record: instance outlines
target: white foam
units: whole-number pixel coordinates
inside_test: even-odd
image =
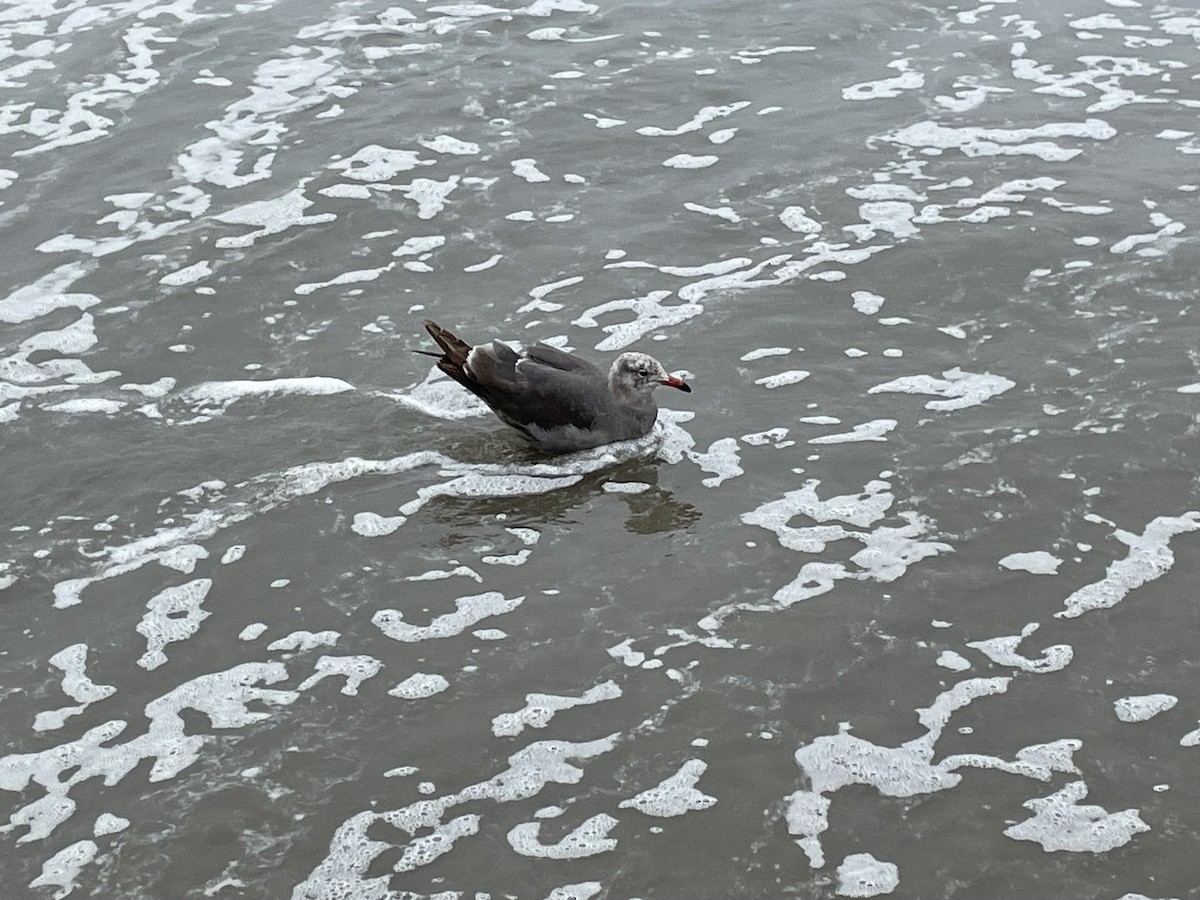
[[[544,900],[590,900],[603,890],[603,882],[583,882],[555,887]]]
[[[1124,722],[1131,723],[1146,721],[1158,715],[1175,707],[1178,702],[1178,696],[1162,693],[1132,696],[1117,699],[1114,703],[1114,710],[1117,718]]]
[[[512,828],[507,835],[508,843],[516,853],[526,857],[558,859],[579,859],[614,850],[618,841],[608,837],[608,833],[618,824],[618,820],[606,813],[599,813],[586,820],[555,844],[541,844],[538,836],[542,823],[538,821],[523,823]]]
[[[454,175],[442,181],[424,178],[416,178],[408,185],[402,186],[402,195],[418,204],[417,217],[423,221],[436,217],[444,208],[448,197],[460,184],[460,176]]]
[[[1120,602],[1133,590],[1166,574],[1174,564],[1174,556],[1170,548],[1170,540],[1177,535],[1200,529],[1200,512],[1192,511],[1177,517],[1161,516],[1151,521],[1140,535],[1117,529],[1113,535],[1130,549],[1125,559],[1113,561],[1107,568],[1104,578],[1077,590],[1065,600],[1065,609],[1055,614],[1061,618],[1073,618],[1093,610],[1109,608]]]
[[[366,537],[377,537],[389,535],[399,529],[408,518],[404,516],[384,517],[372,512],[355,513],[351,528],[354,533]]]
[[[382,666],[381,661],[367,655],[338,656],[320,656],[315,665],[315,672],[296,687],[298,691],[307,690],[329,676],[345,677],[345,683],[340,691],[343,695],[356,696],[361,683],[378,673]]]
[[[392,262],[380,267],[349,271],[338,275],[326,281],[302,283],[294,288],[293,293],[299,296],[307,296],[318,290],[328,287],[371,282],[395,268],[396,263]]]
[[[425,699],[449,689],[449,683],[442,675],[417,672],[412,675],[389,690],[388,694],[402,699],[413,700]]]
[[[880,520],[896,499],[888,483],[882,480],[874,480],[865,485],[861,493],[835,496],[822,501],[815,490],[822,483],[816,479],[809,479],[801,488],[788,492],[780,499],[768,502],[740,517],[744,523],[765,528],[776,533],[782,546],[806,552],[817,552],[824,547],[823,539],[814,545],[809,529],[796,529],[788,524],[795,516],[803,516],[821,523],[837,520],[863,529]],[[842,537],[842,530],[838,529],[834,538]]]
[[[391,639],[409,643],[433,639],[441,639],[457,635],[486,618],[511,612],[523,602],[524,597],[506,598],[498,591],[490,591],[482,594],[460,597],[455,600],[456,611],[435,617],[428,626],[415,626],[405,622],[403,612],[392,609],[383,609],[374,614],[371,621]]]
[[[1048,779],[1050,771],[1061,771],[1070,764],[1069,752],[1079,747],[1078,741],[1068,746],[1033,747],[1019,752],[1016,764],[991,757],[973,756],[948,757],[933,764],[935,746],[953,713],[982,697],[1006,692],[1010,682],[1008,678],[966,679],[938,696],[929,708],[917,711],[919,720],[928,733],[894,748],[879,746],[841,731],[837,734],[819,737],[795,751],[795,760],[811,785],[788,796],[787,825],[815,869],[824,865],[824,858],[819,837],[828,827],[829,799],[823,795],[851,785],[871,785],[883,796],[910,797],[948,789],[959,783],[962,777],[956,770],[964,766],[994,768]]]
[[[680,169],[697,169],[710,167],[718,162],[720,158],[713,154],[695,155],[681,152],[666,159],[661,163],[665,167]]]
[[[1018,653],[1017,649],[1021,642],[1039,629],[1038,623],[1030,623],[1025,626],[1019,635],[1003,636],[981,641],[969,642],[967,646],[977,649],[997,665],[1014,668],[1031,673],[1044,673],[1060,671],[1070,664],[1073,657],[1073,647],[1065,644],[1053,645],[1045,649],[1040,658],[1032,659]]]
[[[762,446],[770,444],[782,449],[793,445],[794,441],[785,440],[789,432],[787,428],[779,427],[765,431],[742,435],[741,440],[745,443],[752,446]],[[823,422],[818,424],[836,424],[837,420],[832,420],[828,422]]]
[[[808,216],[805,208],[800,206],[788,206],[779,215],[780,222],[791,231],[804,234],[818,234],[822,228],[821,224]]]
[[[602,484],[602,489],[607,493],[636,494],[643,493],[653,487],[649,483],[634,481],[607,481]]]
[[[805,370],[788,370],[770,376],[766,376],[755,380],[755,384],[761,385],[769,390],[802,382],[810,376],[812,372]]]
[[[207,261],[201,261],[192,265],[164,275],[159,279],[159,283],[169,286],[181,286],[195,283],[202,280],[212,274],[211,264]]]
[[[1002,568],[1028,572],[1032,574],[1055,575],[1063,560],[1045,551],[1033,551],[1013,553],[1001,558],[998,563]]]
[[[856,84],[842,89],[842,98],[849,101],[858,101],[895,98],[905,91],[918,89],[925,84],[924,74],[911,70],[911,62],[906,59],[898,59],[887,63],[887,67],[898,70],[900,74],[890,78]]]
[[[417,141],[421,146],[438,153],[463,156],[476,155],[480,153],[480,146],[476,143],[464,141],[449,135],[443,134],[432,138]]]
[[[98,837],[110,834],[118,833],[127,829],[130,824],[130,820],[106,812],[100,814],[95,821],[93,828],[93,834]]]
[[[857,210],[865,224],[844,226],[844,230],[851,232],[861,241],[872,240],[878,232],[886,232],[900,239],[915,236],[920,230],[914,222],[918,214],[914,206],[910,203],[898,201],[875,201],[861,204]]]
[[[928,401],[924,407],[932,410],[951,411],[976,406],[1015,387],[1015,381],[988,373],[978,374],[965,372],[956,367],[942,373],[942,379],[927,375],[904,376],[868,389],[869,394],[892,392],[935,395],[949,399]]]
[[[791,349],[786,347],[768,347],[750,351],[740,357],[740,360],[744,362],[753,361],[762,358],[776,356],[787,355],[791,353]]]
[[[603,326],[602,330],[609,334],[596,345],[595,350],[610,351],[623,349],[653,331],[664,328],[671,328],[703,312],[701,304],[685,303],[668,306],[662,302],[673,293],[667,290],[655,290],[643,297],[609,301],[587,309],[572,324],[585,328],[594,328],[598,326],[597,317],[613,312],[630,311],[636,317],[631,321]]]
[[[486,415],[491,412],[483,401],[463,389],[454,381],[446,377],[435,367],[430,370],[425,379],[406,393],[385,395],[402,405],[434,417],[450,421]]]
[[[899,423],[894,419],[877,419],[852,426],[852,431],[822,436],[809,439],[808,444],[836,444],[869,441],[886,441],[886,435],[895,429]]]
[[[217,221],[238,225],[257,226],[257,230],[238,236],[219,237],[215,242],[218,249],[241,248],[252,246],[259,238],[277,234],[294,227],[329,223],[338,217],[330,212],[307,216],[303,212],[314,204],[305,197],[301,189],[295,189],[275,199],[250,202],[213,216]]]
[[[435,828],[447,811],[460,804],[488,799],[500,803],[526,799],[537,794],[548,784],[577,784],[584,772],[566,759],[586,760],[607,752],[615,746],[616,734],[587,742],[541,741],[528,746],[510,756],[508,768],[489,779],[470,785],[455,793],[436,798],[425,798],[400,809],[381,813],[366,811],[353,815],[336,830],[327,855],[294,891],[297,896],[327,896],[330,890],[337,890],[340,896],[381,897],[389,890],[386,877],[364,880],[363,876],[375,859],[392,845],[370,838],[367,832],[380,820],[413,836],[420,830]],[[588,845],[590,835],[585,831],[581,836]],[[578,847],[569,843],[563,848],[568,851]],[[536,845],[536,830],[531,838]]]
[[[725,480],[742,475],[744,471],[741,467],[736,438],[728,437],[713,442],[706,452],[688,451],[687,456],[704,471],[713,473],[713,477],[703,479],[701,483],[710,488],[719,487]]]
[[[838,883],[836,893],[840,896],[859,898],[872,897],[890,893],[899,885],[899,877],[898,868],[895,864],[878,860],[868,852],[848,855],[839,866],[837,872]]]
[[[212,579],[201,578],[181,585],[168,587],[147,601],[147,611],[135,629],[147,639],[147,650],[138,661],[139,665],[148,670],[154,670],[168,661],[164,651],[167,644],[188,639],[198,631],[202,623],[211,613],[203,609],[202,605],[212,586]]]
[[[964,671],[972,667],[970,662],[957,652],[950,650],[944,650],[939,655],[936,661],[937,665],[957,672]]]
[[[685,202],[683,205],[686,210],[723,219],[735,224],[742,222],[742,218],[730,206],[714,207],[709,207],[699,204],[691,202]]]
[[[852,293],[853,303],[853,308],[860,313],[867,315],[874,315],[879,311],[885,302],[885,298],[871,292],[859,290]]]
[[[46,411],[70,414],[77,414],[100,413],[108,415],[112,415],[127,407],[124,402],[99,398],[77,398],[43,406]]]
[[[245,626],[239,634],[238,639],[242,641],[251,641],[255,640],[268,630],[268,626],[264,623],[258,622]]]
[[[205,124],[213,134],[192,143],[176,159],[176,174],[192,184],[206,182],[226,188],[235,188],[272,177],[272,169],[278,149],[288,131],[287,123],[294,114],[325,102],[331,95],[344,97],[354,93],[356,89],[338,84],[344,70],[334,61],[343,51],[333,47],[291,45],[284,50],[284,55],[268,59],[257,67],[247,95],[227,106],[223,116]],[[205,196],[200,212],[209,204]]]
[[[139,393],[148,398],[153,399],[161,398],[175,388],[177,382],[174,377],[164,376],[151,383],[144,384],[126,383],[119,386],[122,391],[133,391]]]
[[[334,646],[341,635],[337,631],[328,630],[315,633],[307,630],[297,630],[272,642],[267,647],[268,651],[279,651],[303,653],[322,646]]]
[[[200,544],[183,544],[166,551],[160,555],[158,562],[163,566],[185,574],[192,574],[198,561],[209,558],[209,552]]]
[[[1088,140],[1109,140],[1117,134],[1116,130],[1100,119],[1088,119],[1081,123],[1049,123],[1032,128],[1006,129],[966,126],[958,128],[943,126],[929,120],[906,127],[884,138],[908,147],[939,150],[956,149],[971,157],[1006,155],[1032,155],[1049,162],[1070,160],[1081,153],[1081,149],[1067,149],[1041,138],[1078,138]]]
[[[672,129],[667,129],[655,126],[644,126],[637,129],[638,134],[646,136],[678,136],[683,134],[700,130],[705,125],[717,119],[724,118],[750,105],[750,101],[740,101],[724,106],[709,106],[703,108],[687,122],[682,125]]]
[[[513,160],[511,164],[514,175],[524,179],[527,183],[541,183],[551,181],[550,177],[537,168],[536,161],[531,158],[524,158]]]
[[[259,380],[243,380],[204,382],[183,391],[179,397],[182,401],[201,409],[214,408],[224,409],[234,403],[247,398],[281,395],[322,396],[354,391],[354,386],[340,379],[330,377],[314,376]]]
[[[23,825],[30,829],[17,843],[44,839],[75,813],[76,805],[69,793],[75,785],[100,777],[108,786],[118,783],[144,760],[153,759],[147,779],[153,784],[173,777],[196,761],[208,739],[184,721],[180,711],[188,707],[206,715],[214,728],[225,729],[244,726],[271,717],[269,710],[249,710],[249,704],[289,704],[297,698],[296,692],[271,690],[257,686],[262,682],[272,684],[287,678],[286,668],[280,663],[246,663],[221,672],[203,675],[181,684],[145,706],[148,730],[123,743],[115,743],[128,724],[121,720],[111,720],[88,730],[80,738],[31,753],[18,753],[0,758],[0,790],[21,791],[33,780],[47,792],[16,811],[1,831],[8,831]]]
[[[526,694],[526,707],[514,712],[500,714],[492,719],[492,732],[499,737],[510,737],[518,735],[527,727],[539,729],[546,727],[557,712],[583,705],[588,705],[619,698],[622,692],[615,682],[609,680],[587,690],[579,697],[574,697],[537,693]]]
[[[619,660],[629,667],[639,667],[646,659],[646,655],[644,652],[632,649],[634,638],[628,638],[618,644],[611,647],[607,648],[607,653],[612,657]]]
[[[707,795],[696,789],[697,782],[706,769],[708,764],[699,759],[690,759],[683,763],[678,771],[655,786],[639,793],[633,797],[620,802],[619,808],[633,808],[648,816],[663,817],[681,816],[690,811],[707,809],[717,803],[717,798]]]
[[[94,862],[99,848],[93,840],[85,839],[69,845],[56,853],[43,863],[41,874],[28,884],[30,888],[51,887],[60,888],[54,893],[55,900],[60,900],[70,894],[78,886],[75,882],[84,866]]]
[[[471,578],[477,582],[482,582],[482,576],[469,566],[460,565],[451,570],[435,569],[415,575],[405,576],[405,581],[420,581],[441,580],[459,576],[463,576]]]
[[[583,113],[584,117],[593,121],[597,128],[604,129],[608,129],[622,125],[627,124],[626,120],[617,119],[597,116],[589,113]],[[548,31],[552,29],[543,29],[543,31]]]
[[[238,561],[242,558],[246,550],[246,545],[242,544],[234,544],[227,549],[222,556],[220,561],[222,565],[228,565]]]
[[[528,548],[524,548],[513,554],[497,555],[486,555],[481,557],[481,562],[490,565],[496,565],[517,566],[522,565],[527,561],[530,556],[532,551]]]
[[[1022,805],[1035,813],[1032,817],[1005,830],[1005,835],[1013,839],[1037,842],[1048,852],[1058,851],[1102,853],[1124,846],[1137,834],[1151,830],[1141,819],[1136,809],[1129,809],[1116,813],[1109,813],[1099,806],[1078,804],[1088,793],[1085,781],[1067,783],[1062,789],[1047,797],[1028,800]]]
[[[827,522],[836,520],[863,528],[879,520],[895,501],[887,482],[878,480],[869,483],[859,495],[845,495],[821,502],[815,493],[818,481],[810,481],[803,487],[741,516],[743,523],[762,526],[776,533],[782,545],[790,549],[811,554],[823,552],[828,544],[849,539],[860,541],[863,547],[848,560],[854,569],[839,561],[816,561],[804,563],[794,580],[778,589],[769,602],[745,601],[726,604],[700,620],[699,627],[710,632],[716,630],[724,619],[738,611],[773,611],[827,593],[842,579],[893,582],[920,560],[953,550],[948,544],[923,539],[932,526],[928,521],[910,510],[897,514],[905,524],[897,526],[877,526],[869,531],[855,530]],[[790,520],[801,513],[821,524],[797,528],[790,525]]]
[[[415,838],[405,847],[400,859],[393,866],[394,871],[400,873],[408,872],[427,865],[452,850],[455,842],[460,838],[478,833],[479,827],[479,814],[469,814],[458,817],[443,825],[435,826],[431,833]]]
[[[95,684],[86,674],[87,643],[76,643],[65,648],[49,658],[48,663],[63,672],[61,690],[79,705],[38,712],[32,728],[37,732],[60,729],[67,719],[82,712],[92,703],[106,698],[116,692],[116,686]]]

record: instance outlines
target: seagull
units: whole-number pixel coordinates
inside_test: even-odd
[[[498,340],[472,346],[432,321],[424,320],[424,326],[442,351],[414,351],[437,358],[438,368],[485,402],[502,421],[516,429],[537,449],[553,453],[569,452],[642,437],[652,429],[658,412],[651,392],[661,384],[691,393],[691,388],[682,378],[668,373],[659,361],[641,352],[625,352],[616,357],[607,372],[587,360],[539,342],[518,351]]]

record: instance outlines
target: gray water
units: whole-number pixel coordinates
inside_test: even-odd
[[[1149,0],[1022,0],[949,6],[899,2],[486,4],[19,0],[0,9],[0,411],[4,474],[0,582],[0,861],[5,897],[585,898],[1200,898],[1200,664],[1197,295],[1200,152],[1200,15]],[[624,348],[648,350],[694,385],[690,396],[664,390],[658,426],[645,440],[569,456],[541,457],[418,354],[427,316],[477,342],[546,340],[601,360]]]

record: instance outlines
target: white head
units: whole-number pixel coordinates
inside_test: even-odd
[[[617,394],[648,394],[661,383],[689,393],[691,389],[683,379],[669,374],[659,361],[646,354],[638,352],[626,352],[618,356],[613,362],[609,375],[610,389]]]

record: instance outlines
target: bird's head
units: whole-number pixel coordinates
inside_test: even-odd
[[[617,357],[612,366],[609,378],[610,384],[615,393],[648,393],[660,384],[676,388],[685,392],[690,392],[691,388],[684,380],[667,372],[660,362],[647,354],[636,352],[626,352]]]

